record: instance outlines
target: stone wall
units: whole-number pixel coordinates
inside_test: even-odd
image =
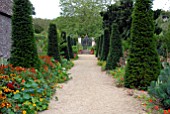
[[[2,12],[8,15],[12,15],[12,0],[0,0],[0,12]]]
[[[0,16],[0,57],[6,58],[6,59],[10,57],[11,40],[11,19],[5,16],[1,15]]]
[[[12,14],[12,1],[10,0],[0,0],[0,57],[2,57],[8,59],[10,56],[11,40],[11,18],[10,18]]]

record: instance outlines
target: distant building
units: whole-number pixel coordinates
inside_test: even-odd
[[[8,59],[10,56],[11,40],[11,28],[12,30],[11,24],[12,8],[12,0],[0,0],[0,57],[2,57]]]

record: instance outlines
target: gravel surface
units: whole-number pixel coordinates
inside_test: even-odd
[[[69,81],[65,84],[61,84],[63,85],[63,89],[57,89],[57,93],[53,97],[57,96],[59,100],[57,102],[54,97],[50,103],[49,110],[44,111],[38,114],[145,114],[145,110],[144,112],[141,105],[141,102],[131,96],[127,95],[127,93],[126,89],[122,88],[117,88],[114,83],[114,79],[110,76],[106,75],[106,73],[101,71],[101,67],[97,66],[97,59],[93,56],[95,55],[79,55],[79,59],[75,61],[74,60],[75,66],[68,72],[70,72],[73,79]]]

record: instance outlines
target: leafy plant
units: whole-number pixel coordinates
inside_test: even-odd
[[[153,35],[154,35],[154,29],[153,12],[151,8],[152,1],[150,0],[136,0],[135,5],[133,12],[132,20],[131,35],[130,51],[126,69],[125,76],[125,86],[129,88],[135,88],[144,90],[145,88],[145,91],[150,84],[152,80],[153,81],[156,80],[160,72],[160,68],[161,68],[159,57],[156,48],[156,40]]]
[[[157,80],[158,81],[152,81],[149,87],[148,88],[148,93],[152,96],[154,97],[160,102],[164,109],[169,109],[170,107],[170,97],[169,99],[170,93],[170,67],[169,65],[164,68],[166,69],[161,70],[161,72]]]
[[[119,87],[123,87],[124,85],[124,80],[125,68],[123,67],[118,67],[114,70],[110,70],[109,72],[116,80],[116,86]]]

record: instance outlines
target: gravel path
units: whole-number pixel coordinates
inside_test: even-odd
[[[105,72],[101,72],[101,68],[97,65],[97,59],[92,55],[79,55],[79,60],[74,61],[75,65],[70,71],[71,75],[74,78],[71,80],[66,84],[61,84],[63,85],[63,89],[58,89],[55,96],[58,96],[59,102],[54,99],[50,102],[49,110],[42,112],[38,114],[145,114],[145,113],[142,109],[141,103],[136,99],[132,97],[127,95],[127,91],[124,90],[126,89],[121,88],[117,88],[113,83],[114,81],[112,77],[107,75],[106,74]]]

